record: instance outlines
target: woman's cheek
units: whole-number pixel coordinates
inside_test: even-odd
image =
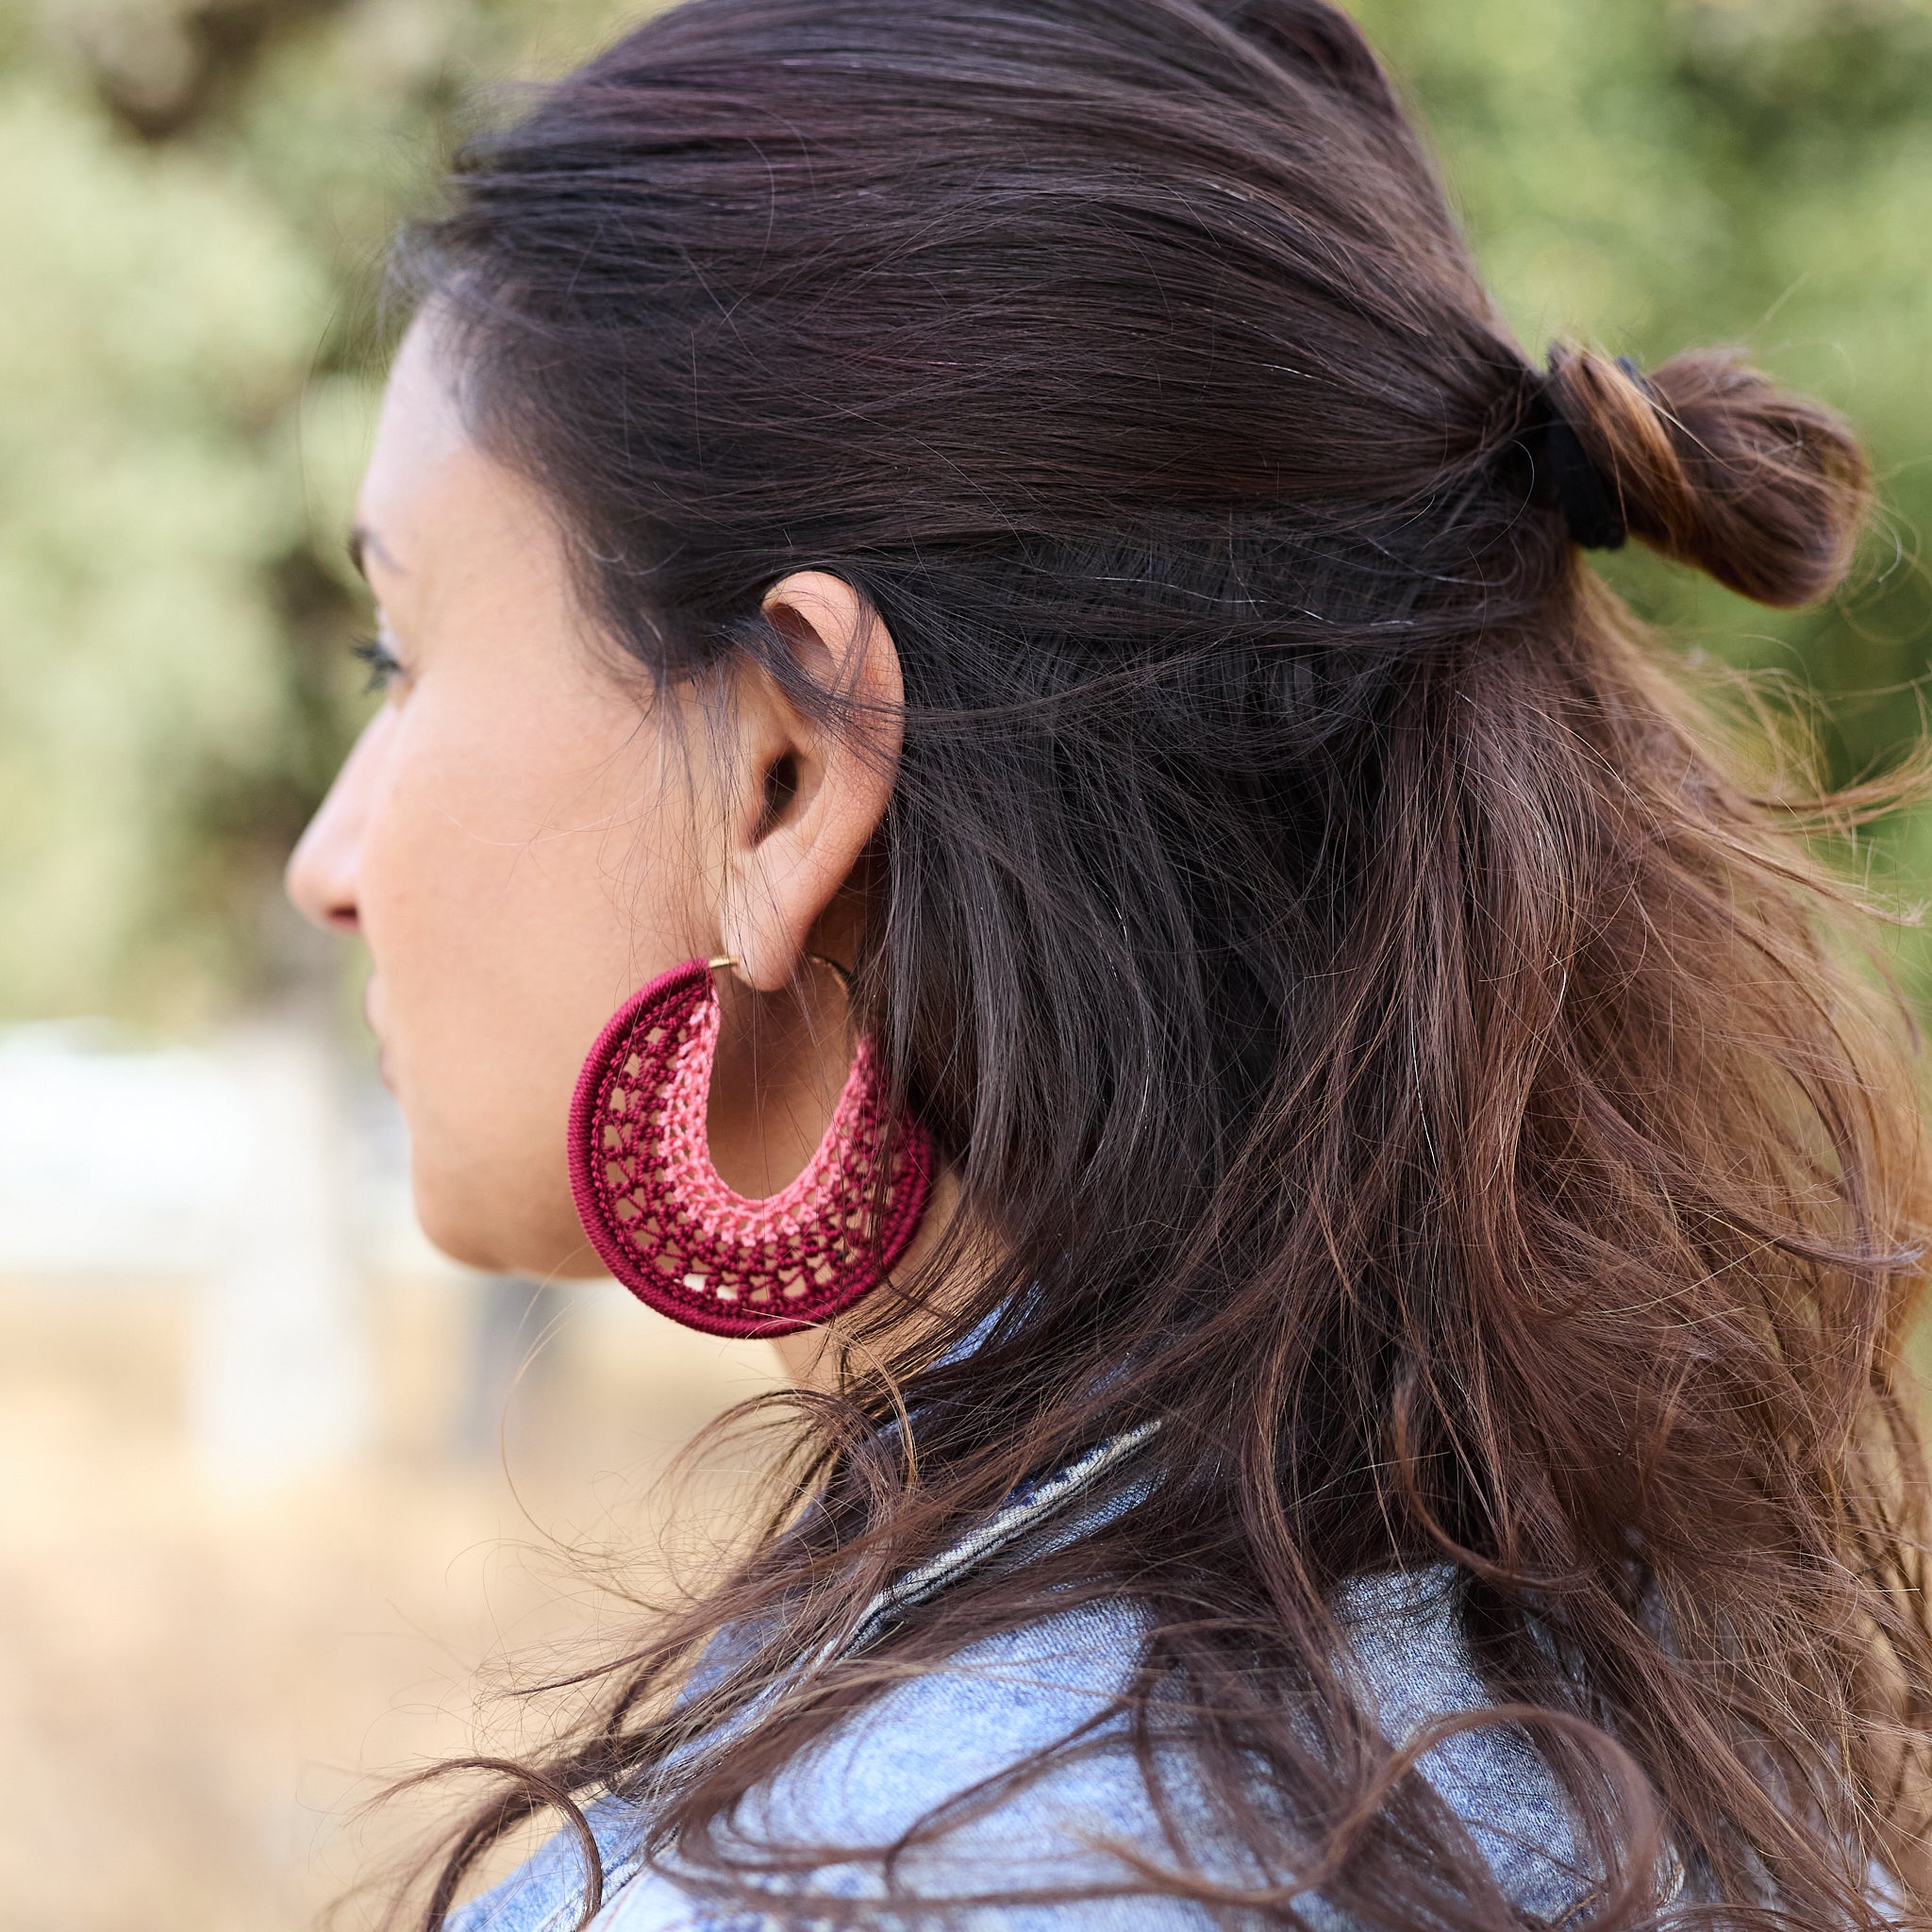
[[[649,862],[658,839],[636,836],[640,793],[605,759],[601,783],[582,763],[585,736],[572,731],[546,767],[542,743],[444,740],[433,714],[401,718],[386,795],[365,852],[365,921],[377,983],[372,996],[391,1079],[409,1130],[417,1213],[432,1241],[460,1260],[499,1269],[557,1270],[585,1249],[569,1193],[563,1131],[577,1068],[604,1022],[637,982],[689,953],[669,914],[663,864]]]

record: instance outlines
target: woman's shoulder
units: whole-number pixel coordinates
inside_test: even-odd
[[[893,1845],[924,1821],[1080,1731],[1103,1727],[1133,1665],[1144,1620],[1127,1605],[1086,1605],[980,1641],[942,1664],[910,1675],[828,1731],[746,1796],[721,1842],[738,1854],[791,1844],[878,1848]],[[1033,1886],[1063,1888],[1078,1837],[1096,1829],[1142,1840],[1152,1822],[1102,1750],[1080,1765],[1067,1764],[894,1860],[893,1887],[929,1904],[986,1890],[989,1869],[1004,1891]],[[594,1922],[597,1932],[738,1932],[759,1916],[708,1904],[696,1874],[680,1871],[675,1859],[646,1865],[638,1851],[649,1819],[641,1809],[607,1797],[588,1812],[606,1869],[606,1905]],[[560,1832],[510,1878],[451,1919],[448,1932],[560,1932],[576,1923],[586,1866],[575,1837]],[[800,1894],[857,1898],[882,1891],[876,1860],[856,1858],[824,1864],[774,1894],[770,1920],[781,1920]],[[1001,1926],[1030,1924],[1035,1915],[1008,1905],[997,1913]],[[1041,1926],[1071,1927],[1065,1907],[1039,1907]]]
[[[723,1846],[752,1860],[775,1846],[891,1849],[891,1916],[1018,1932],[1138,1932],[1208,1924],[1207,1911],[1180,1900],[1121,1895],[1134,1877],[1123,1853],[1148,1856],[1177,1820],[1197,1860],[1228,1882],[1243,1881],[1237,1855],[1216,1852],[1206,1812],[1192,1821],[1184,1748],[1163,1752],[1158,1798],[1116,1705],[1141,1653],[1146,1620],[1129,1600],[1085,1604],[984,1640],[896,1685],[817,1740],[740,1806]],[[1528,1910],[1556,1919],[1588,1890],[1570,1856],[1572,1837],[1553,1778],[1518,1733],[1487,1725],[1445,1740],[1423,1755],[1420,1768],[1474,1835],[1510,1897]],[[1356,1580],[1338,1604],[1364,1690],[1391,1743],[1400,1746],[1435,1717],[1487,1703],[1456,1624],[1452,1574],[1446,1568]],[[637,1811],[608,1800],[592,1815],[609,1876],[596,1932],[691,1932],[791,1920],[809,1897],[885,1898],[889,1883],[878,1857],[841,1856],[773,1888],[770,1911],[752,1914],[705,1904],[701,1881],[671,1861],[644,1868],[636,1852],[645,1820]],[[453,1921],[453,1932],[557,1932],[574,1924],[585,1874],[575,1844],[560,1836],[509,1883]],[[1007,1774],[1059,1745],[1042,1774],[1008,1781]],[[1038,1893],[1085,1889],[1098,1897],[1038,1904]],[[1342,1927],[1314,1902],[1303,1909],[1310,1925]]]
[[[892,1845],[952,1806],[961,1813],[949,1829],[897,1859],[900,1881],[982,1887],[991,1869],[1008,1890],[1107,1882],[1125,1876],[1125,1866],[1094,1845],[1110,1840],[1143,1853],[1164,1841],[1159,1811],[1188,1808],[1186,1734],[1153,1735],[1161,1788],[1158,1803],[1148,1791],[1144,1762],[1116,1704],[1141,1657],[1146,1620],[1130,1600],[1091,1604],[979,1641],[942,1667],[909,1676],[798,1757],[744,1808],[746,1835],[773,1841]],[[1456,1572],[1441,1565],[1354,1579],[1336,1604],[1364,1698],[1388,1741],[1399,1749],[1438,1718],[1490,1706],[1456,1617]],[[1423,1754],[1419,1768],[1466,1825],[1514,1901],[1541,1913],[1570,1908],[1586,1889],[1572,1857],[1572,1830],[1554,1776],[1519,1730],[1487,1724],[1445,1738]],[[1043,1775],[995,1797],[1003,1774],[1039,1753],[1073,1742]]]
[[[1535,1917],[1559,1924],[1576,1911],[1594,1888],[1581,1857],[1579,1831],[1554,1774],[1521,1729],[1500,1722],[1452,1732],[1423,1752],[1417,1766],[1468,1831],[1510,1901]],[[1334,1607],[1347,1640],[1357,1683],[1384,1738],[1398,1750],[1442,1717],[1487,1709],[1493,1702],[1480,1678],[1457,1615],[1460,1573],[1445,1562],[1355,1576],[1339,1591]]]

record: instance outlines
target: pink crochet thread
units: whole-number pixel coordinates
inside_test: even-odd
[[[740,1196],[720,1178],[708,1157],[707,1102],[721,1019],[708,966],[693,959],[660,975],[631,998],[608,1024],[580,1072],[570,1115],[569,1159],[574,1198],[586,1233],[612,1274],[643,1302],[687,1325],[721,1336],[775,1335],[823,1321],[875,1287],[909,1245],[929,1198],[934,1168],[933,1141],[916,1121],[890,1113],[869,1040],[862,1040],[824,1138],[804,1170],[782,1191],[762,1200]],[[891,1161],[877,1226],[872,1225],[880,1159]]]

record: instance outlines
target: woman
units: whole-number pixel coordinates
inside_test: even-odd
[[[599,1675],[601,1707],[545,1760],[512,1766],[455,1839],[418,1923],[478,1931],[855,1923],[1041,1927],[1860,1926],[1924,1923],[1928,1635],[1921,1557],[1925,1483],[1898,1355],[1920,1276],[1926,1181],[1901,1021],[1840,956],[1856,912],[1797,843],[1808,821],[1732,773],[1668,663],[1582,557],[1632,536],[1764,603],[1799,605],[1840,581],[1866,503],[1866,467],[1842,424],[1722,355],[1684,354],[1649,372],[1566,344],[1533,364],[1492,309],[1392,89],[1347,20],[1317,0],[694,0],[645,24],[461,158],[448,211],[405,240],[414,314],[360,501],[358,548],[385,621],[368,655],[389,692],[291,867],[304,909],[370,944],[370,1015],[411,1130],[418,1210],[441,1246],[483,1267],[616,1275],[695,1326],[776,1340],[799,1387],[781,1492],[744,1559]],[[455,1910],[478,1858],[546,1806],[566,1828],[504,1886]]]

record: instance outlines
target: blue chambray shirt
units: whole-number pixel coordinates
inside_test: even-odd
[[[836,1726],[748,1795],[730,1826],[737,1842],[887,1846],[936,1807],[1092,1723],[1121,1726],[1106,1716],[1140,1656],[1143,1620],[1125,1601],[1069,1609],[971,1646],[941,1667],[910,1676]],[[921,1931],[942,1923],[964,1932],[1208,1932],[1211,1917],[1192,1902],[1139,1895],[1069,1902],[986,1904],[984,1894],[1116,1884],[1126,1875],[1108,1841],[1161,1852],[1166,1842],[1130,1751],[1076,1755],[946,1833],[895,1857],[885,1924]],[[1449,1737],[1424,1755],[1419,1768],[1471,1831],[1507,1896],[1536,1923],[1582,1925],[1593,1887],[1580,1867],[1571,1823],[1553,1778],[1522,1735],[1493,1725]],[[1385,1736],[1397,1746],[1435,1717],[1489,1704],[1455,1621],[1452,1570],[1447,1564],[1354,1579],[1336,1606]],[[876,1862],[824,1865],[805,1878],[774,1879],[770,1913],[721,1907],[681,1886],[675,1862],[644,1867],[639,1848],[643,1814],[628,1802],[606,1797],[588,1813],[606,1863],[606,1895],[593,1932],[771,1932],[812,1922],[812,1897],[887,1898]],[[857,1648],[899,1613],[1056,1517],[1071,1541],[1082,1525],[1075,1501],[1143,1440],[1143,1429],[1112,1438],[1049,1478],[1024,1487],[994,1519],[875,1599],[847,1648]],[[585,1871],[574,1839],[559,1833],[506,1881],[451,1916],[448,1932],[569,1932],[581,1909]],[[1348,1932],[1341,1915],[1312,1898],[1300,1907],[1310,1926]]]

